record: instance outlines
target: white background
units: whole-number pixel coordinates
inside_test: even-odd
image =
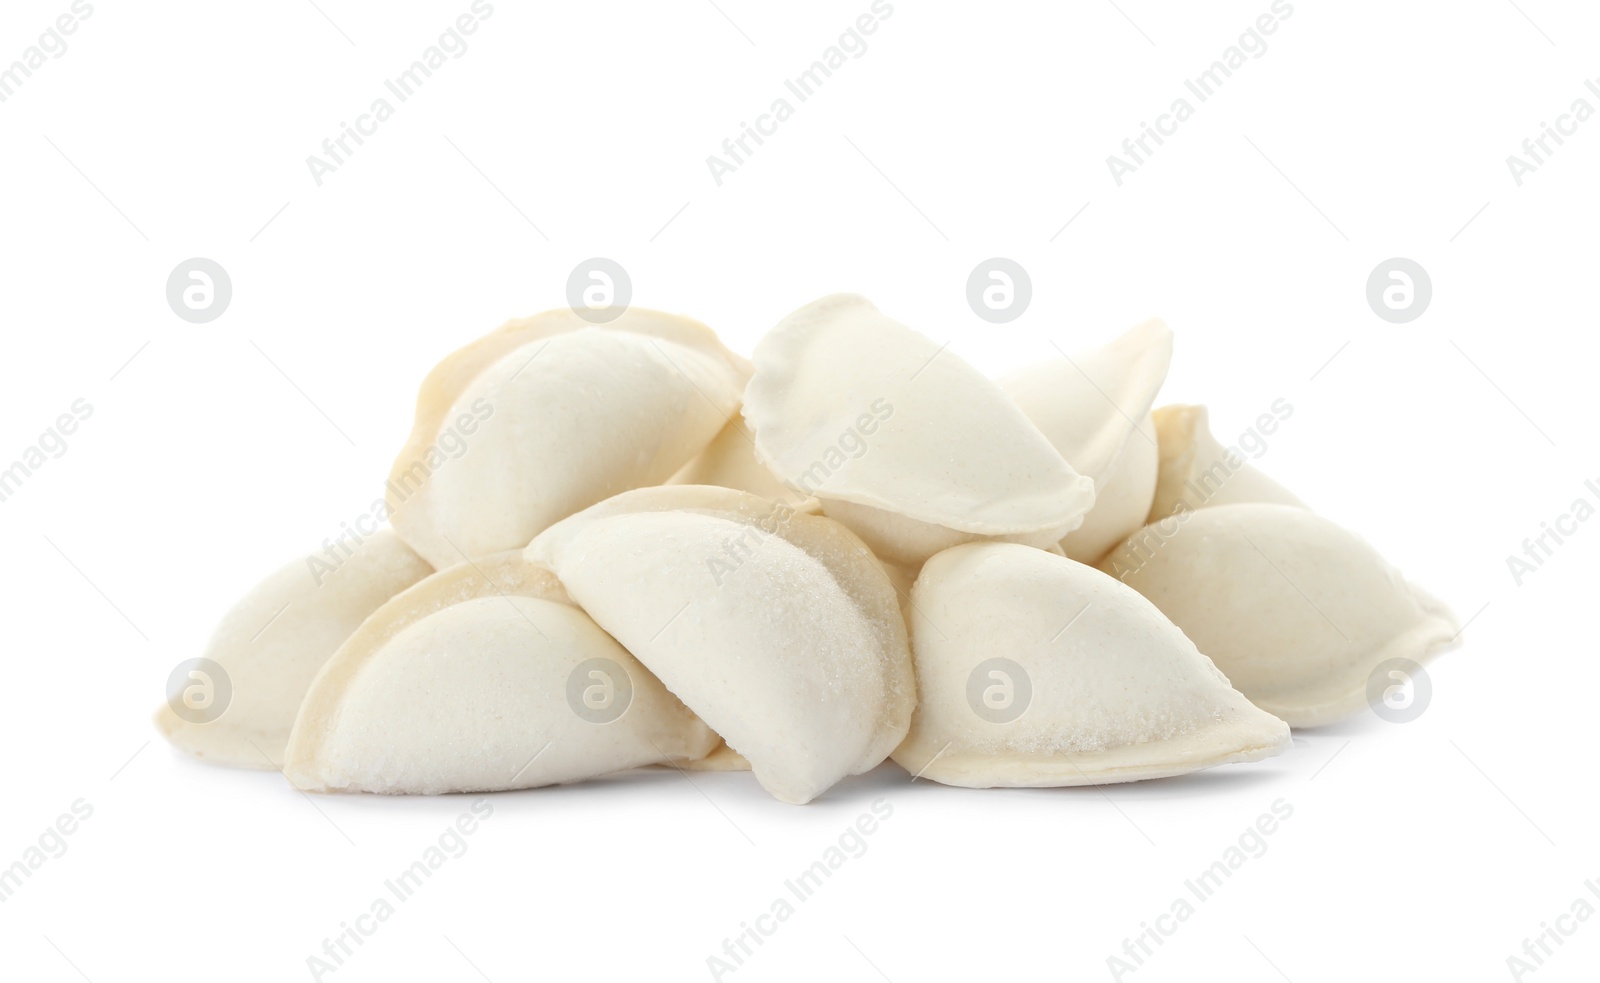
[[[468,807],[470,799],[304,798],[273,773],[230,772],[186,760],[156,737],[150,720],[171,667],[199,653],[215,619],[244,589],[367,509],[408,429],[416,385],[436,359],[508,318],[563,305],[568,272],[596,254],[625,264],[637,304],[696,315],[744,352],[788,310],[831,291],[855,290],[989,372],[1093,346],[1151,315],[1176,330],[1176,361],[1162,401],[1206,402],[1225,440],[1282,396],[1296,408],[1259,464],[1472,619],[1463,649],[1434,665],[1429,710],[1406,726],[1367,716],[1299,736],[1293,752],[1265,763],[1105,790],[968,791],[931,785],[888,765],[800,809],[775,802],[748,776],[644,772],[582,786],[499,795],[479,833],[328,980],[711,979],[706,963],[880,796],[895,810],[852,861],[727,980],[1111,979],[1107,962],[1280,797],[1294,816],[1132,976],[1136,980],[1511,979],[1506,960],[1600,879],[1593,792],[1596,521],[1587,524],[1518,587],[1505,563],[1600,477],[1594,427],[1597,118],[1517,186],[1505,159],[1571,104],[1600,73],[1600,13],[1584,3],[1301,3],[1252,59],[1119,188],[1105,163],[1268,8],[1268,1],[925,4],[902,0],[854,58],[719,187],[705,163],[869,7],[865,0],[774,6],[745,0],[525,5],[499,0],[463,56],[447,64],[319,188],[305,163],[469,6],[458,2],[104,3],[0,109],[1,462],[8,465],[81,396],[94,415],[0,510],[5,667],[0,865],[15,859],[77,798],[95,813],[0,911],[6,979],[308,980],[306,962]],[[164,301],[168,272],[193,255],[218,260],[233,276],[232,306],[210,325],[181,322]],[[1021,319],[991,326],[965,306],[967,273],[997,254],[1029,269],[1035,296]],[[1367,274],[1393,255],[1425,265],[1435,296],[1418,321],[1389,325],[1366,306]],[[0,65],[20,55],[69,4],[10,0],[0,10]],[[1593,979],[1600,956],[1596,917],[1529,980]]]

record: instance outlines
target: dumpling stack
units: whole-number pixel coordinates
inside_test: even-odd
[[[746,361],[697,321],[633,308],[600,327],[564,310],[513,322],[445,358],[423,382],[413,428],[385,487],[390,527],[360,539],[329,573],[312,557],[274,572],[226,614],[203,658],[181,665],[157,725],[175,746],[218,764],[280,769],[302,790],[424,794],[515,789],[573,782],[650,765],[744,771],[781,802],[804,803],[890,759],[914,776],[965,787],[1082,785],[1156,778],[1275,755],[1289,747],[1289,726],[1319,726],[1361,711],[1384,667],[1422,662],[1455,644],[1460,630],[1447,607],[1401,577],[1366,543],[1318,515],[1211,435],[1204,407],[1155,405],[1173,354],[1172,332],[1151,320],[1097,351],[1059,357],[995,381],[856,295],[833,295],[803,307],[776,324]],[[190,663],[227,680],[221,705],[192,704],[180,689]]]

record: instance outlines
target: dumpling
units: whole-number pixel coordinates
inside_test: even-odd
[[[1185,510],[1233,504],[1268,503],[1305,507],[1299,498],[1248,462],[1237,448],[1225,448],[1209,430],[1208,410],[1203,406],[1170,405],[1155,410],[1153,415],[1159,450],[1159,474],[1147,522],[1152,523]],[[1286,412],[1274,413],[1280,420],[1288,417]]]
[[[736,412],[749,364],[723,347],[708,327],[686,318],[632,308],[604,326],[594,326],[566,308],[512,322],[445,358],[421,386],[413,432],[396,459],[386,490],[392,525],[417,552],[440,568],[506,549],[521,549],[547,525],[620,491],[664,482],[711,442]]]
[[[754,434],[756,458],[794,489],[820,499],[826,514],[854,530],[883,560],[914,567],[939,550],[968,540],[1001,539],[1049,548],[1082,523],[1094,500],[1093,480],[1077,473],[997,384],[928,339],[883,315],[863,297],[833,294],[788,315],[758,344],[743,413]]]
[[[573,599],[747,760],[762,786],[785,803],[806,803],[848,775],[863,773],[881,763],[906,733],[915,697],[906,634],[893,589],[879,564],[848,530],[826,517],[801,514],[744,492],[706,486],[668,486],[625,493],[548,528],[529,546],[526,556],[553,569]]]
[[[327,663],[308,692],[287,749],[286,776],[304,790],[423,794],[529,788],[580,780],[668,760],[702,758],[716,746],[716,736],[613,639],[570,602],[553,576],[512,551],[440,571],[376,611]]]
[[[1408,582],[1361,538],[1308,510],[1292,506],[1256,503],[1208,507],[1170,517],[1136,533],[1108,557],[1101,567],[1151,600],[1258,706],[1297,727],[1324,725],[1358,712],[1367,705],[1369,680],[1379,667],[1399,658],[1418,665],[1453,646],[1460,629],[1447,606]]]
[[[965,544],[938,554],[924,566],[913,591],[915,611],[912,635],[919,699],[910,733],[893,758],[911,773],[946,784],[977,788],[1100,784],[1176,775],[1230,762],[1253,761],[1279,753],[1291,743],[1288,726],[1247,701],[1185,635],[1139,594],[1092,568],[1047,552],[1011,544]]]
[[[262,769],[282,767],[285,745],[301,701],[321,666],[367,617],[394,596],[434,571],[389,529],[381,529],[354,545],[313,554],[279,568],[238,601],[221,619],[202,656],[226,673],[226,684],[206,667],[196,667],[201,676],[179,675],[177,692],[156,712],[157,727],[174,746],[220,765]]]
[[[1111,343],[1078,356],[1048,359],[1003,378],[1000,384],[1076,471],[1095,480],[1095,502],[1082,525],[1059,542],[1066,556],[1092,565],[1146,521],[1155,495],[1158,465],[1157,429],[1149,413],[1168,372],[1172,353],[1172,333],[1160,320],[1151,320],[1135,327]]]
[[[677,485],[712,485],[745,491],[773,501],[791,504],[798,510],[804,510],[805,497],[793,491],[755,458],[753,440],[744,427],[742,417],[735,415],[705,449],[666,483]]]

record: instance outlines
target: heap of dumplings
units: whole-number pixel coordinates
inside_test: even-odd
[[[1203,406],[1154,406],[1173,352],[1169,329],[1152,320],[1102,348],[993,380],[858,296],[833,295],[796,310],[768,333],[747,361],[691,319],[632,308],[600,326],[564,309],[512,322],[445,358],[422,383],[413,431],[388,480],[388,527],[362,539],[330,574],[298,560],[273,573],[224,616],[205,653],[231,680],[232,702],[213,720],[161,707],[157,726],[175,746],[221,765],[280,769],[302,790],[425,794],[534,788],[649,766],[747,771],[778,800],[800,804],[890,758],[912,775],[959,787],[1066,786],[1156,778],[1276,755],[1290,746],[1290,727],[1323,725],[1364,709],[1373,670],[1397,658],[1421,662],[1451,647],[1460,631],[1448,608],[1408,582],[1362,540],[1320,516],[1211,435]],[[467,444],[457,459],[429,456],[449,430]]]

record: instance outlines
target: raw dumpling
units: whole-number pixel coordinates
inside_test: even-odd
[[[174,746],[216,763],[245,768],[281,768],[284,748],[303,697],[322,665],[374,610],[434,571],[390,530],[382,529],[342,552],[336,547],[284,565],[245,595],[222,617],[202,655],[226,672],[229,692],[226,705],[180,716],[170,700],[156,714],[157,727]],[[207,679],[210,699],[217,699],[218,679]],[[182,695],[172,694],[185,707]]]
[[[1248,462],[1236,448],[1225,448],[1211,433],[1205,406],[1171,405],[1156,409],[1153,414],[1159,449],[1159,474],[1148,520],[1150,524],[1181,511],[1232,504],[1269,503],[1305,507],[1297,497]],[[1286,419],[1291,407],[1274,405],[1274,418]]]
[[[664,482],[708,444],[736,413],[749,364],[723,347],[708,327],[689,319],[633,308],[600,328],[563,309],[512,322],[447,357],[429,374],[420,391],[413,434],[396,459],[386,491],[393,527],[425,558],[440,568],[506,549],[521,549],[547,525],[620,491]]]
[[[914,775],[964,787],[1033,787],[1112,783],[1176,775],[1224,763],[1257,760],[1286,750],[1291,738],[1286,724],[1253,706],[1182,633],[1142,596],[1093,568],[1046,552],[1016,545],[987,543],[962,545],[934,556],[924,567],[912,592],[916,609],[912,633],[919,701],[910,733],[893,758]]]
[[[1070,358],[1064,355],[1033,365],[1002,379],[1000,384],[1076,471],[1095,480],[1095,501],[1083,524],[1060,541],[1066,556],[1092,565],[1146,522],[1155,494],[1158,456],[1156,429],[1149,412],[1168,372],[1172,353],[1172,333],[1161,321],[1151,319],[1099,349]]]
[[[676,485],[712,485],[745,491],[773,501],[792,504],[797,510],[803,510],[805,497],[790,489],[755,458],[753,439],[748,433],[740,416],[734,415],[707,447],[667,482]]]
[[[1274,504],[1241,504],[1204,508],[1170,517],[1135,534],[1108,557],[1101,567],[1146,596],[1188,635],[1256,705],[1296,726],[1318,726],[1352,715],[1367,705],[1369,677],[1388,660],[1405,659],[1419,664],[1451,647],[1460,630],[1447,606],[1410,584],[1360,537],[1303,508]]]
[[[515,550],[444,570],[395,598],[369,618],[326,664],[309,691],[289,743],[285,774],[304,790],[420,794],[529,788],[584,779],[667,760],[701,758],[716,746],[716,736],[568,598],[550,572],[525,561]]]
[[[947,546],[978,539],[1002,539],[1050,548],[1081,523],[1094,501],[1093,481],[1075,471],[999,386],[935,343],[888,318],[862,297],[834,294],[788,315],[759,343],[743,412],[756,440],[756,458],[793,488],[821,500],[825,513],[854,530],[882,559],[913,567]]]
[[[908,727],[915,693],[906,634],[893,589],[878,562],[846,528],[825,517],[801,514],[744,492],[706,486],[670,486],[625,493],[550,527],[530,544],[526,556],[553,569],[573,598],[748,761],[759,783],[780,800],[797,804],[809,801],[844,777],[874,768],[900,742]]]

